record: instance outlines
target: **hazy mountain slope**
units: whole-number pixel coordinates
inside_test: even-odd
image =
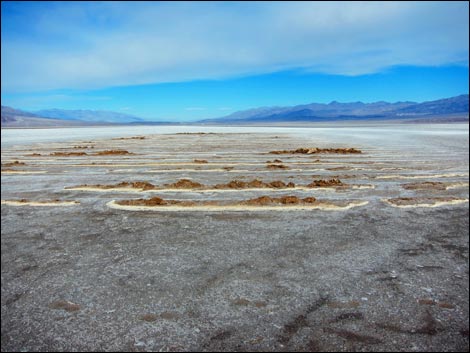
[[[119,123],[123,123],[138,122],[143,121],[142,119],[128,114],[121,113],[109,111],[81,110],[47,109],[49,110],[40,110],[33,113],[42,116],[46,116],[51,118],[55,118],[65,120],[78,120],[90,122],[98,122]]]
[[[451,115],[456,114],[468,114],[469,108],[469,96],[467,94],[450,98],[427,102],[420,103],[410,102],[399,102],[393,103],[383,102],[366,103],[360,102],[346,103],[332,102],[328,104],[314,103],[289,107],[258,108],[237,112],[224,117],[213,119],[207,119],[200,122],[207,123],[236,123],[269,122],[310,121],[359,120],[380,119],[403,119],[408,117],[421,116]]]
[[[73,111],[66,111],[55,109],[42,111],[39,113],[32,113],[6,106],[1,106],[1,127],[54,127],[81,126],[116,123],[134,123],[142,121],[138,118],[124,114],[109,112],[104,112],[107,114],[100,114],[101,112],[94,114],[93,111],[78,111],[81,112],[87,112],[82,114],[74,114]],[[81,120],[74,119],[81,116]],[[69,119],[65,118],[69,115]]]
[[[421,104],[412,105],[398,110],[396,114],[404,113],[426,115],[438,115],[460,113],[469,112],[469,95],[461,95],[455,97],[420,103]]]
[[[12,108],[12,107],[5,106],[1,106],[1,121],[2,125],[5,123],[16,121],[16,118],[21,117],[38,117],[37,115],[20,110]]]
[[[35,114],[16,109],[6,106],[1,106],[1,127],[48,127],[71,126],[80,126],[85,124],[83,122],[75,121],[67,121],[45,117],[39,116]]]
[[[25,117],[21,116],[14,119],[16,120],[4,123],[2,118],[2,128],[35,128],[58,127],[62,127],[85,126],[93,124],[91,123],[86,123],[79,121],[68,121],[57,119],[44,118],[30,117]]]

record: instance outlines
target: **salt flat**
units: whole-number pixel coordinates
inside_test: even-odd
[[[469,137],[467,124],[440,125],[436,124],[294,129],[276,128],[149,127],[65,130],[2,130],[1,248],[2,252],[2,350],[57,350],[182,351],[186,350],[407,351],[468,351]],[[294,150],[300,148],[357,148],[363,153],[269,154],[276,150]],[[247,183],[253,181],[293,183],[296,187],[214,187],[235,180]],[[111,207],[117,203],[155,197],[176,202],[152,206]],[[265,196],[289,201],[253,205],[245,202]],[[313,181],[339,179],[341,186],[308,187]],[[179,188],[169,186],[184,178],[204,186]],[[316,198],[315,202],[296,204],[290,196],[301,199]],[[155,188],[133,187],[133,182],[147,182]],[[270,163],[286,168],[267,168]],[[108,151],[128,151],[120,155]]]

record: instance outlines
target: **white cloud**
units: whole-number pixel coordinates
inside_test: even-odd
[[[34,26],[35,36],[45,40],[37,41],[27,37],[11,39],[2,27],[2,91],[29,91],[65,88],[98,88],[110,86],[182,81],[198,79],[217,79],[234,76],[264,73],[287,69],[301,68],[309,71],[332,74],[357,75],[377,72],[396,65],[436,66],[458,63],[468,65],[469,7],[467,2],[332,2],[178,3],[122,3],[79,4],[64,3],[40,16],[41,21]]]

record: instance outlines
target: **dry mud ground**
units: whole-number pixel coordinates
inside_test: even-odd
[[[1,351],[77,351],[81,350],[162,351],[469,351],[468,192],[468,126],[465,134],[413,132],[349,139],[321,134],[187,134],[149,135],[144,138],[82,141],[13,146],[2,149],[1,228]],[[313,197],[319,200],[337,202],[361,201],[361,206],[337,210],[279,208],[275,210],[171,209],[114,209],[107,204],[113,200],[159,197],[176,200],[245,200],[263,195]],[[208,185],[257,178],[267,182],[275,180],[303,184],[334,177],[348,184],[366,184],[375,187],[363,189],[225,190],[72,190],[64,188],[85,184],[114,184],[125,181],[146,181],[159,186],[185,178]],[[273,150],[291,150],[301,147],[353,147],[363,150],[363,154],[294,154],[274,155],[266,153]],[[440,187],[405,188],[404,183],[441,182]],[[127,149],[133,155],[95,155],[96,151]],[[288,169],[267,169],[267,161],[279,158]],[[406,198],[405,207],[395,207],[385,199]],[[87,155],[53,156],[56,152],[83,152]],[[16,205],[4,202],[22,199],[29,200]],[[195,158],[209,163],[194,163]]]

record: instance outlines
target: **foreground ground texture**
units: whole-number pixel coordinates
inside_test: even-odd
[[[293,134],[238,134],[222,133],[150,135],[114,139],[13,146],[2,149],[1,232],[1,351],[85,350],[156,351],[202,350],[273,351],[469,351],[469,276],[468,133],[441,133],[423,128],[404,133],[329,136],[320,132]],[[297,149],[355,148],[363,153],[293,153]],[[299,204],[275,200],[296,200],[285,195],[309,200]],[[264,203],[246,202],[266,195]],[[151,198],[155,201],[125,201]]]

